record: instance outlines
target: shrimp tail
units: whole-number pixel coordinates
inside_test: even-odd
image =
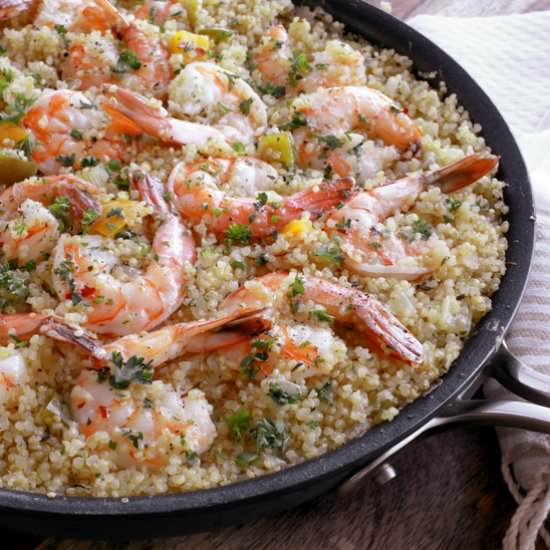
[[[104,356],[104,352],[100,342],[86,333],[80,328],[72,326],[64,322],[54,318],[49,318],[42,323],[40,329],[41,333],[57,341],[70,344],[96,357],[100,358]]]
[[[435,184],[439,186],[443,193],[451,193],[457,191],[474,183],[478,180],[492,171],[498,164],[500,157],[496,156],[485,158],[476,153],[471,155],[433,172],[428,175],[428,183]]]
[[[370,343],[387,355],[392,356],[412,365],[421,365],[423,361],[423,346],[412,334],[387,308],[371,295],[363,294],[358,305],[360,317],[366,328],[365,334]]]
[[[352,178],[342,178],[333,181],[321,183],[318,187],[311,187],[299,192],[285,200],[285,206],[304,211],[309,211],[314,219],[318,218],[329,209],[336,206],[349,198],[353,190],[355,183]]]
[[[144,201],[153,206],[159,214],[166,215],[170,213],[171,209],[164,197],[164,188],[161,182],[147,174],[141,170],[134,170],[129,175],[130,184],[131,188],[136,190]]]

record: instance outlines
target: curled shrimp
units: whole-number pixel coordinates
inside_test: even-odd
[[[161,381],[152,382],[154,368],[172,359],[186,355],[210,353],[241,342],[247,337],[238,327],[256,317],[262,310],[253,309],[239,311],[218,319],[174,324],[141,336],[130,335],[103,346],[97,342],[95,349],[89,349],[89,338],[82,346],[96,355],[95,370],[83,370],[70,394],[70,407],[73,416],[86,438],[99,431],[108,433],[111,442],[109,446],[121,466],[136,463],[152,466],[164,464],[167,456],[162,450],[164,445],[173,446],[174,440],[183,451],[200,454],[209,448],[216,434],[215,428],[210,416],[212,409],[201,391],[196,389],[184,393]],[[80,345],[83,337],[60,322],[52,322],[44,327],[43,332],[54,339]],[[133,370],[133,380],[127,379],[129,364]],[[262,323],[254,327],[265,329],[267,325]]]
[[[72,41],[62,65],[62,79],[78,79],[81,84],[80,88],[84,90],[90,87],[110,82],[139,91],[148,93],[155,97],[163,98],[166,94],[171,75],[167,51],[161,42],[157,31],[152,26],[138,20],[128,20],[107,0],[95,0],[96,6],[105,20],[124,44],[124,49],[119,46],[120,41],[112,42],[102,40],[103,48],[98,48],[96,41]],[[121,69],[116,65],[122,51],[131,58],[129,63],[124,63]],[[101,28],[106,25],[98,23],[94,26]]]
[[[271,172],[262,161],[241,158],[233,162],[217,159],[192,164],[178,163],[174,168],[168,180],[168,187],[178,210],[183,217],[195,223],[204,223],[209,231],[219,236],[227,235],[232,225],[244,226],[247,230],[247,237],[242,242],[270,236],[280,230],[290,221],[301,217],[305,212],[309,212],[312,218],[318,218],[325,212],[340,203],[348,196],[354,184],[352,179],[342,179],[322,183],[316,187],[311,187],[280,200],[274,204],[267,201],[259,202],[254,198],[228,196],[219,186],[224,177],[230,176],[241,163],[249,163],[256,170],[262,170],[270,176]]]
[[[327,221],[327,227],[331,233],[344,236],[344,242],[342,249],[346,256],[345,261],[346,267],[356,273],[368,276],[379,276],[409,280],[415,280],[430,273],[432,269],[410,262],[424,255],[429,244],[423,241],[415,243],[389,232],[378,223],[400,211],[404,212],[413,206],[420,194],[429,185],[437,185],[443,193],[452,193],[473,183],[493,170],[498,162],[498,158],[483,158],[478,154],[473,154],[440,169],[428,172],[420,172],[368,191],[361,192],[349,199],[342,208],[333,212]]]
[[[94,196],[97,192],[95,186],[74,176],[65,175],[48,177],[39,180],[29,180],[17,183],[6,189],[0,196],[0,207],[4,212],[0,219],[0,243],[4,257],[10,260],[16,260],[21,264],[45,258],[51,253],[60,235],[59,222],[46,207],[59,197],[65,197],[68,217],[75,229],[81,229],[84,213],[99,210],[99,205]]]
[[[329,156],[328,162],[339,175],[342,171],[338,164],[337,150],[348,141],[334,138],[349,132],[363,133],[374,139],[380,139],[388,145],[392,145],[402,152],[415,152],[419,149],[421,134],[419,129],[405,113],[399,111],[388,97],[381,93],[365,86],[340,86],[321,89],[309,94],[304,94],[295,99],[292,104],[295,120],[298,120],[298,128],[294,133],[298,151],[299,162],[303,166],[308,166],[319,157],[320,152]]]
[[[182,145],[195,145],[202,152],[216,152],[225,156],[234,156],[235,153],[225,135],[218,129],[209,125],[181,120],[171,117],[162,106],[153,104],[150,100],[130,90],[112,86],[108,90],[111,97],[109,101],[103,104],[103,108],[115,118],[126,120],[134,127],[138,127],[138,132],[146,134],[166,143]]]
[[[253,60],[261,76],[263,82],[281,87],[287,92],[291,89],[296,93],[311,92],[321,88],[349,85],[366,85],[366,70],[364,57],[361,53],[345,43],[338,40],[331,40],[327,42],[324,50],[313,53],[310,60],[304,53],[293,51],[290,45],[288,34],[282,25],[275,25],[270,31],[253,55]]]
[[[423,352],[422,345],[401,323],[390,311],[373,296],[354,288],[347,287],[308,275],[300,275],[299,291],[293,296],[296,304],[310,301],[323,307],[326,314],[337,323],[353,328],[364,340],[367,346],[375,352],[415,365],[421,365],[423,361]],[[274,272],[249,282],[228,296],[221,304],[222,311],[234,311],[244,307],[264,307],[273,306],[279,290],[286,287],[291,282],[287,272]]]
[[[162,185],[141,172],[133,172],[130,177],[131,185],[140,191],[144,200],[151,203],[162,219],[150,247],[153,257],[144,272],[125,281],[115,276],[113,271],[120,261],[115,253],[108,249],[106,239],[99,235],[77,236],[63,235],[55,248],[53,256],[53,286],[61,301],[70,298],[74,303],[85,302],[87,317],[86,327],[98,333],[117,335],[123,335],[152,329],[166,319],[179,308],[184,297],[184,284],[186,280],[186,266],[195,261],[195,243],[178,217],[170,212],[162,196]]]
[[[248,143],[265,131],[267,124],[267,107],[249,84],[242,79],[226,71],[216,64],[208,62],[191,62],[170,82],[169,95],[171,109],[178,114],[195,118],[199,116],[204,117],[204,121],[218,129],[232,142],[237,141]]]
[[[77,168],[85,157],[93,157],[98,160],[121,159],[127,158],[128,145],[122,134],[140,135],[141,131],[139,127],[133,124],[126,118],[116,113],[107,113],[80,91],[62,90],[48,90],[43,93],[24,115],[21,124],[32,133],[36,142],[31,157],[41,171],[49,175],[58,173],[65,167]]]

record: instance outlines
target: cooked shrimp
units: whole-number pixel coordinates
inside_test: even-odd
[[[339,148],[342,145],[334,140],[334,136],[356,131],[364,133],[374,139],[380,139],[386,144],[395,146],[398,150],[416,152],[420,146],[420,130],[405,113],[398,111],[391,99],[379,92],[364,86],[342,86],[330,88],[324,88],[309,94],[304,94],[295,99],[292,105],[296,117],[300,120],[300,126],[294,133],[297,145],[300,164],[306,166],[317,157],[323,148],[329,152]],[[335,166],[335,173],[340,173]]]
[[[15,389],[23,384],[26,376],[26,365],[22,354],[18,351],[2,348],[0,351],[0,406],[9,404],[15,393]]]
[[[334,322],[351,327],[365,339],[366,345],[374,351],[414,365],[420,365],[423,361],[423,351],[421,343],[402,325],[398,319],[373,296],[354,288],[345,287],[319,278],[304,275],[300,277],[300,289],[293,299],[302,302],[310,301],[323,307],[329,319],[333,318]],[[227,297],[220,306],[223,311],[234,311],[244,307],[272,306],[278,289],[290,281],[288,273],[282,272],[275,272],[256,279],[252,284],[248,283]]]
[[[232,197],[218,187],[230,165],[230,161],[218,160],[191,164],[178,163],[170,175],[168,182],[168,188],[181,215],[194,223],[204,223],[210,231],[219,236],[227,235],[227,231],[236,226],[244,227],[246,235],[237,240],[244,244],[252,239],[267,237],[274,234],[290,221],[300,217],[308,211],[313,219],[320,217],[323,213],[341,203],[353,187],[353,179],[344,179],[321,183],[318,187],[308,188],[291,196],[281,198],[277,203],[261,202],[254,198]],[[253,166],[271,174],[261,161],[254,161]],[[238,159],[235,163],[248,163],[251,159]]]
[[[97,189],[92,185],[74,176],[47,177],[39,180],[29,180],[17,183],[6,189],[0,196],[0,208],[5,212],[0,219],[0,242],[5,259],[12,260],[16,259],[21,264],[46,258],[52,251],[60,235],[59,220],[43,205],[50,205],[56,198],[63,197],[67,200],[62,204],[67,214],[67,221],[77,230],[82,227],[82,220],[85,213],[99,210],[99,203],[94,199]]]
[[[262,78],[263,82],[285,88],[285,92],[294,91],[295,93],[312,92],[320,88],[366,84],[366,70],[364,57],[361,53],[345,43],[338,40],[332,40],[328,41],[323,51],[314,52],[310,59],[303,53],[291,49],[287,32],[282,25],[277,25],[272,28],[263,42],[253,55],[253,60]]]
[[[41,95],[23,117],[22,124],[31,131],[36,141],[36,146],[30,156],[44,174],[57,174],[65,167],[77,167],[83,158],[90,157],[103,161],[111,159],[125,159],[128,155],[128,144],[123,134],[140,135],[142,130],[124,117],[116,112],[108,114],[81,92],[68,90],[48,90]]]
[[[209,448],[217,434],[215,426],[211,419],[212,406],[207,401],[202,391],[194,389],[184,394],[175,390],[168,384],[158,381],[153,383],[154,393],[151,397],[133,396],[133,387],[125,391],[111,387],[108,383],[98,381],[98,374],[92,371],[84,370],[79,377],[70,395],[70,405],[72,416],[79,425],[84,436],[89,437],[97,432],[107,432],[110,444],[103,449],[104,454],[111,454],[119,467],[127,467],[136,464],[152,467],[158,467],[166,463],[168,456],[167,450],[181,449],[182,453],[192,453],[201,454]]]
[[[152,370],[165,362],[184,355],[207,353],[237,344],[248,337],[238,330],[238,323],[258,314],[261,310],[254,309],[239,311],[219,319],[176,324],[162,328],[142,336],[134,335],[124,337],[93,351],[96,356],[102,356],[97,368],[101,367],[101,374],[84,369],[70,395],[70,404],[73,417],[79,424],[81,432],[87,437],[99,431],[105,431],[116,444],[116,454],[119,464],[143,463],[153,466],[163,464],[165,460],[161,449],[155,448],[164,434],[169,439],[177,438],[179,445],[185,440],[184,450],[200,454],[207,450],[216,434],[210,415],[212,409],[201,391],[193,390],[183,395],[164,382],[153,382],[150,393],[143,395],[152,380]],[[79,344],[81,336],[68,335],[62,324],[52,325],[44,332],[55,338]],[[134,377],[128,380],[128,372]],[[128,371],[131,363],[134,370]],[[233,326],[227,330],[217,331]]]
[[[445,193],[452,193],[473,183],[493,170],[498,162],[498,158],[483,158],[478,154],[473,154],[443,168],[429,172],[420,172],[372,190],[359,193],[346,202],[342,208],[333,212],[327,222],[327,226],[332,233],[345,235],[342,251],[346,254],[345,264],[350,270],[361,275],[389,277],[410,280],[415,280],[430,273],[431,269],[409,261],[421,257],[429,246],[425,241],[412,242],[389,232],[379,223],[400,211],[404,212],[413,206],[419,195],[429,185],[436,185]]]
[[[204,117],[204,122],[209,124],[216,128],[231,142],[238,141],[248,143],[265,131],[267,124],[267,107],[250,85],[241,78],[229,73],[216,64],[208,62],[192,62],[187,65],[173,80],[170,84],[169,93],[170,104],[173,111],[184,116],[193,117]]]
[[[114,276],[113,270],[119,263],[119,257],[106,246],[106,239],[98,235],[89,235],[85,237],[63,235],[54,250],[53,263],[53,286],[61,301],[70,298],[75,304],[87,297],[87,321],[85,325],[95,332],[114,335],[124,335],[151,329],[161,323],[179,308],[184,297],[184,286],[186,279],[186,265],[195,261],[195,245],[193,239],[187,232],[178,216],[168,212],[168,206],[158,207],[162,200],[162,190],[151,192],[156,198],[155,208],[163,218],[155,234],[151,247],[153,258],[143,273],[134,275],[125,282]],[[130,177],[133,188],[149,188],[162,187],[159,183],[141,172],[133,172]],[[142,196],[147,201],[150,195]]]
[[[144,22],[137,20],[128,20],[107,0],[94,0],[119,40],[115,42],[102,39],[102,47],[98,48],[97,40],[72,41],[62,65],[62,79],[78,79],[81,84],[80,89],[84,90],[90,87],[112,82],[137,91],[150,93],[154,97],[163,98],[166,94],[171,75],[168,52],[161,42],[158,30]],[[120,46],[121,41],[125,47]]]
[[[288,80],[288,76],[292,52],[289,44],[288,35],[285,29],[282,25],[274,25],[263,39],[262,43],[256,50],[253,55],[253,61],[261,75],[264,81],[279,86],[286,86]]]
[[[33,313],[25,313],[21,314],[0,314],[0,344],[5,345],[14,341],[13,337],[20,339],[28,339],[35,334],[39,333],[40,329],[51,317],[50,315]]]
[[[111,100],[103,104],[103,108],[110,113],[113,117],[127,120],[131,124],[138,128],[140,132],[156,138],[163,142],[181,145],[196,145],[199,150],[209,152],[213,150],[225,156],[234,156],[235,152],[231,147],[224,134],[217,128],[204,124],[186,121],[170,117],[168,113],[163,107],[154,105],[144,97],[130,90],[111,86],[108,91],[112,94]]]
[[[2,21],[14,18],[30,9],[35,3],[35,0],[0,0],[0,21]]]

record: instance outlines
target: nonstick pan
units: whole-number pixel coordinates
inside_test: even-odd
[[[70,537],[120,539],[174,535],[242,522],[293,507],[337,487],[349,491],[374,469],[389,478],[393,473],[384,460],[419,434],[437,426],[463,421],[516,426],[550,432],[550,396],[537,389],[540,380],[528,375],[503,344],[505,333],[516,311],[526,284],[534,246],[534,206],[528,175],[518,147],[501,115],[483,91],[458,64],[434,44],[399,20],[359,0],[324,0],[321,5],[352,32],[359,34],[376,44],[391,48],[413,59],[418,74],[437,72],[433,85],[444,79],[450,93],[456,93],[474,121],[483,125],[483,135],[494,153],[501,156],[498,176],[508,183],[504,199],[510,205],[507,262],[507,272],[498,291],[493,297],[493,309],[479,324],[449,372],[429,394],[409,405],[392,421],[369,430],[365,435],[321,457],[270,475],[217,488],[186,493],[147,497],[113,498],[48,497],[44,495],[0,489],[0,526],[36,534]],[[487,375],[492,375],[531,402],[494,402],[467,399]]]

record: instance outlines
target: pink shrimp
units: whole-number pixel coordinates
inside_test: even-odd
[[[414,242],[388,232],[385,228],[376,225],[399,211],[404,212],[413,206],[419,195],[429,185],[437,185],[443,193],[451,193],[470,185],[493,170],[499,161],[497,157],[485,158],[476,153],[440,169],[429,172],[420,172],[371,190],[362,192],[349,199],[342,208],[333,212],[327,221],[327,228],[333,235],[344,235],[343,251],[346,255],[345,264],[348,269],[362,275],[387,277],[410,280],[418,279],[430,273],[431,269],[412,262],[409,260],[420,259],[430,245],[424,241]]]
[[[300,217],[308,211],[313,219],[320,217],[323,213],[341,203],[344,198],[349,196],[354,184],[352,179],[342,179],[329,182],[324,182],[315,188],[309,188],[281,199],[279,204],[263,203],[254,198],[238,197],[230,197],[218,187],[221,178],[229,176],[237,163],[251,163],[250,159],[241,158],[233,161],[233,169],[229,160],[217,159],[192,164],[178,163],[170,175],[168,182],[168,188],[181,215],[194,223],[204,223],[210,231],[219,236],[229,237],[234,228],[244,228],[244,234],[235,241],[245,245],[249,240],[264,238],[272,235],[281,229],[290,221]],[[256,170],[262,169],[265,163],[261,161],[251,161]]]

